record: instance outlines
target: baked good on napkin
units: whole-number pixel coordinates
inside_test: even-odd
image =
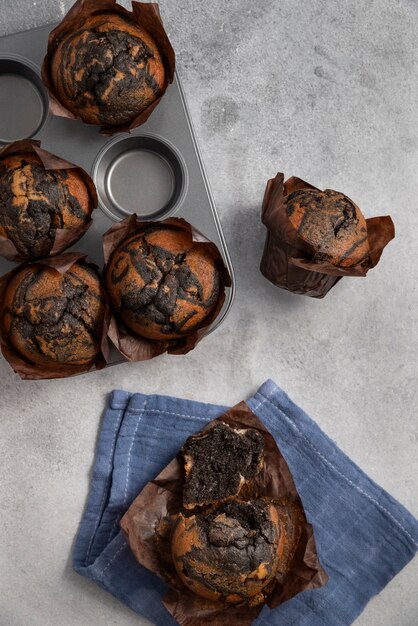
[[[254,429],[234,430],[224,423],[220,423],[207,431],[188,438],[181,450],[179,456],[185,470],[185,481],[183,491],[183,504],[187,510],[199,506],[215,504],[229,498],[238,496],[242,490],[259,472],[263,466],[264,460],[264,443],[261,435]]]
[[[247,502],[233,499],[201,511],[196,511],[192,516],[181,513],[177,516],[172,532],[171,547],[173,562],[180,579],[192,591],[198,595],[216,601],[221,599],[232,605],[245,602],[255,605],[264,601],[263,589],[272,581],[277,570],[283,549],[282,533],[279,525],[278,512],[273,502],[267,499],[258,499]]]
[[[213,626],[248,626],[266,604],[272,608],[304,589],[323,585],[327,578],[318,561],[311,526],[307,523],[303,508],[288,468],[271,435],[245,404],[241,403],[186,440],[175,459],[152,481],[147,484],[122,518],[121,523],[133,554],[140,563],[168,582],[170,589],[162,602],[180,625],[197,626],[203,623]]]

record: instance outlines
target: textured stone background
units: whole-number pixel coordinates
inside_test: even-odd
[[[129,626],[144,623],[108,595],[71,572],[69,561],[71,546],[85,500],[99,421],[107,393],[114,388],[173,394],[199,400],[233,404],[251,394],[266,377],[274,378],[360,466],[418,516],[418,467],[417,396],[418,352],[416,258],[418,223],[417,45],[418,5],[417,0],[262,0],[213,0],[209,3],[193,0],[162,0],[161,9],[175,50],[201,148],[237,276],[237,294],[234,308],[221,328],[186,357],[162,357],[150,363],[128,364],[65,381],[21,382],[0,359],[1,412],[0,471],[0,626]],[[298,175],[318,186],[341,189],[358,203],[369,217],[390,212],[397,226],[397,238],[387,249],[378,268],[365,279],[345,279],[322,301],[295,296],[272,287],[257,271],[265,233],[258,216],[266,180],[279,170]],[[373,601],[356,623],[360,626],[415,626],[418,613],[418,558]],[[1,0],[0,36],[59,20],[72,3],[67,0]]]

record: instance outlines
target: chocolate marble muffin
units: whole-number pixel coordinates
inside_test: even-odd
[[[38,156],[33,153],[13,155],[0,160],[0,235],[11,240],[22,257],[33,259],[48,256],[54,244],[57,229],[65,229],[69,231],[85,224],[90,220],[93,209],[88,190],[80,174],[74,169],[47,170]],[[68,238],[67,247],[78,239],[79,235],[75,232],[74,239]]]
[[[254,479],[263,466],[264,460],[264,442],[260,433],[253,429],[236,430],[221,421],[208,431],[189,437],[182,448],[179,455],[185,471],[185,482],[183,490],[183,505],[188,509],[198,506],[213,504],[238,495],[244,486]]]
[[[144,29],[118,15],[110,13],[102,13],[87,18],[80,27],[66,35],[59,44],[52,59],[51,76],[57,95],[64,106],[87,123],[118,127],[131,122],[161,95],[165,79],[164,65],[156,43],[151,35]]]
[[[154,340],[167,340],[180,338],[200,328],[216,305],[220,286],[220,279],[217,267],[208,249],[201,243],[191,243],[187,233],[170,226],[162,225],[153,226],[124,240],[111,255],[106,270],[106,284],[108,293],[115,310],[127,327],[139,335]]]
[[[302,189],[289,194],[285,199],[285,209],[290,221],[300,237],[315,250],[315,261],[325,261],[340,267],[350,267],[359,264],[368,259],[369,251],[366,221],[359,208],[346,196],[339,192],[327,189],[323,191],[308,189]]]
[[[92,364],[100,351],[102,328],[104,319],[106,300],[105,294],[96,271],[84,261],[77,261],[63,274],[46,265],[35,264],[25,267],[15,275],[7,287],[2,308],[2,327],[14,349],[23,357],[33,363],[46,366],[52,365],[56,368],[62,366]]]
[[[188,517],[180,512],[173,530],[171,544],[173,563],[182,582],[193,592],[208,599],[217,601],[222,600],[232,604],[245,603],[255,605],[264,601],[263,589],[273,580],[280,560],[280,531],[277,511],[273,503],[263,499],[246,502],[234,500],[223,503],[208,510]]]

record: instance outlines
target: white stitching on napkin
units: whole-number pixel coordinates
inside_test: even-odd
[[[132,451],[133,447],[136,437],[141,418],[137,422],[130,445],[128,453],[127,462],[127,468],[125,482],[124,496],[123,501],[122,508],[125,509],[126,505],[128,490],[130,471],[130,464]],[[108,536],[107,541],[109,541],[116,527],[119,522],[120,517],[121,516],[117,515]],[[136,411],[136,413],[142,416],[146,408],[147,402],[146,398],[144,405],[140,410]],[[133,412],[128,407],[127,411],[129,414]]]
[[[347,477],[324,456],[298,427],[294,421],[268,398],[272,395],[270,392],[269,396],[265,396],[263,401],[257,405],[256,410],[265,401],[267,401],[282,414],[285,419],[293,426],[298,433],[309,445],[323,461],[360,493],[366,497],[382,511],[388,515],[391,519],[406,535],[412,542],[415,547],[418,548],[418,544],[408,531],[392,514],[389,510],[388,510],[369,494],[362,489]]]
[[[169,411],[165,410],[151,409],[147,409],[147,413],[154,413],[171,415],[190,419],[191,418],[200,421],[208,422],[208,419],[192,415],[186,414],[182,414]],[[143,409],[129,409],[130,414],[131,413],[136,413],[140,414],[145,410]]]
[[[127,547],[127,545],[126,543],[122,545],[108,562],[106,566],[98,573],[98,576],[103,576],[104,573],[109,567],[120,553],[123,549]]]
[[[254,411],[258,409],[261,406],[267,401],[268,401],[272,394],[277,390],[276,387],[273,387],[270,391],[267,396],[261,396],[264,398],[254,407]]]
[[[90,554],[90,550],[98,528],[99,522],[103,513],[103,508],[105,499],[108,494],[108,489],[111,477],[109,473],[103,493],[98,514],[94,523],[94,529],[89,542],[86,555],[86,562]],[[120,427],[120,421],[123,411],[119,409],[117,419],[115,419],[115,427],[113,431],[113,442],[110,457],[109,456],[108,470],[110,473],[116,441],[116,432],[119,425]]]
[[[137,422],[133,436],[131,442],[128,453],[127,462],[127,469],[126,476],[124,493],[123,506],[125,506],[127,497],[128,487],[130,472],[130,467],[131,455],[133,447],[137,433],[139,425],[141,421],[143,413],[145,409],[145,405],[141,412],[141,418]]]

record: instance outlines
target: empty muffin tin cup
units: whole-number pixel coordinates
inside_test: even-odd
[[[121,220],[134,213],[144,219],[159,219],[173,213],[181,204],[187,185],[187,172],[185,164],[180,154],[170,143],[158,137],[149,135],[138,135],[132,137],[112,140],[100,152],[93,167],[93,179],[96,185],[100,204],[103,211],[114,220]]]
[[[15,141],[32,137],[41,129],[48,115],[48,97],[37,70],[36,66],[27,61],[17,58],[0,56],[0,144],[7,144]]]

